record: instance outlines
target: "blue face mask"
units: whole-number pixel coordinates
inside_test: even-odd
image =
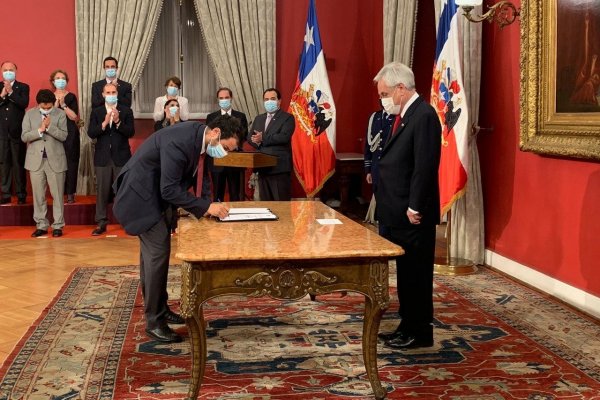
[[[45,116],[50,114],[52,110],[52,108],[45,110],[47,109],[40,108],[40,110],[41,114]]]
[[[171,117],[175,117],[176,113],[177,113],[179,108],[176,106],[173,106],[169,107],[169,112],[171,116]]]
[[[228,154],[220,142],[220,134],[219,136],[219,140],[216,145],[208,144],[207,149],[206,147],[206,152],[210,157],[215,158],[222,158],[226,156]]]
[[[3,71],[3,79],[9,81],[14,81],[16,76],[15,72],[13,71]]]
[[[67,82],[65,79],[59,78],[54,80],[54,86],[58,89],[64,89],[66,86]]]
[[[109,68],[105,70],[106,77],[110,78],[114,78],[116,76],[117,70],[114,68]]]
[[[276,100],[266,100],[264,103],[265,110],[269,113],[272,113],[278,110],[278,105]]]
[[[231,106],[231,100],[229,99],[220,99],[219,102],[219,107],[224,110],[228,110]]]
[[[166,91],[167,89],[167,94],[170,96],[176,96],[178,93],[178,88],[176,87],[171,86],[167,86]]]
[[[118,100],[118,96],[116,95],[107,95],[105,98],[105,100],[106,104],[113,105],[115,105],[116,104]]]

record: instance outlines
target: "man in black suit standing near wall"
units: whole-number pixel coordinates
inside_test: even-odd
[[[210,169],[213,185],[213,201],[219,201],[224,200],[225,190],[227,184],[229,195],[229,201],[236,201],[243,200],[244,192],[240,193],[240,185],[243,180],[245,169],[234,167],[220,167],[214,166],[212,157],[207,157],[206,160],[209,171]],[[239,120],[241,124],[241,130],[238,134],[240,139],[240,149],[248,131],[248,124],[246,115],[242,112],[232,109],[232,101],[233,95],[231,89],[226,87],[218,88],[217,97],[220,109],[208,115],[205,122],[209,124],[219,116],[224,115],[229,115]]]
[[[91,139],[96,139],[94,155],[94,162],[96,177],[96,212],[95,219],[97,226],[92,232],[93,237],[104,233],[108,224],[107,205],[110,199],[112,182],[117,176],[123,166],[131,157],[131,152],[129,140],[134,134],[134,119],[132,110],[128,107],[118,103],[117,87],[113,84],[105,84],[102,95],[104,100],[102,105],[93,109],[91,114],[88,135]]]
[[[0,204],[10,203],[12,190],[11,185],[13,176],[18,204],[26,204],[26,177],[24,168],[26,149],[26,145],[21,141],[22,123],[29,100],[29,86],[16,80],[17,65],[10,61],[4,61],[0,66],[2,77],[0,84],[0,171],[1,193]]]
[[[208,216],[223,217],[228,216],[228,209],[224,204],[197,197],[188,190],[196,181],[205,153],[218,158],[236,149],[239,143],[238,133],[240,129],[239,120],[225,115],[218,117],[207,126],[198,122],[184,122],[161,129],[145,140],[122,170],[114,185],[116,196],[113,210],[115,215],[128,234],[137,235],[140,241],[140,281],[145,304],[146,334],[154,340],[169,343],[182,341],[181,337],[167,325],[184,323],[182,317],[168,309],[167,280],[171,242],[171,210],[179,206],[196,217]]]
[[[254,120],[251,131],[248,135],[248,143],[261,152],[277,157],[277,164],[272,167],[266,167],[258,169],[258,179],[260,200],[267,201],[289,201],[291,197],[291,182],[292,158],[291,139],[295,129],[295,121],[292,115],[280,109],[281,97],[280,93],[275,87],[264,90],[263,97],[266,113],[258,115]]]
[[[118,103],[131,109],[132,101],[132,88],[131,84],[125,81],[118,79],[118,61],[113,57],[109,56],[104,59],[103,66],[105,73],[105,78],[92,84],[92,108],[95,108],[104,105],[103,89],[106,84],[111,83],[117,87],[118,95]]]
[[[413,71],[402,63],[391,63],[384,66],[374,78],[382,104],[386,112],[397,116],[390,135],[382,150],[379,162],[379,185],[376,194],[376,219],[384,226],[385,238],[403,247],[405,254],[397,259],[397,287],[400,306],[399,311],[401,321],[395,332],[379,335],[387,347],[404,349],[433,346],[433,272],[436,232],[440,217],[438,178],[441,142],[441,125],[435,110],[416,93]]]

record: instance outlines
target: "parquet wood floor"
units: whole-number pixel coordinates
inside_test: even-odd
[[[0,313],[0,365],[59,290],[74,268],[81,266],[113,266],[139,264],[139,243],[137,238],[131,237],[88,239],[70,239],[66,238],[52,239],[0,240]],[[172,244],[175,248],[175,239]]]

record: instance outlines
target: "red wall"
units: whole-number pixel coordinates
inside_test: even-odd
[[[544,156],[519,150],[519,22],[500,31],[495,25],[484,24],[483,39],[484,46],[483,53],[480,125],[484,127],[494,127],[493,132],[480,134],[479,142],[485,207],[486,247],[508,258],[598,296],[600,292],[600,247],[595,241],[600,237],[600,215],[598,208],[600,197],[600,162],[577,160]]]
[[[0,27],[0,35],[3,39],[0,43],[0,62],[7,60],[15,62],[18,68],[16,79],[30,85],[30,106],[36,105],[35,97],[39,89],[46,88],[50,89],[49,74],[56,69],[63,69],[69,74],[68,90],[77,95],[77,76],[75,10],[75,0],[62,0],[59,7],[58,2],[48,1],[29,1],[11,2],[8,13],[14,17],[3,18]]]

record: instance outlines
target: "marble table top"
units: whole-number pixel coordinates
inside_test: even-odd
[[[278,216],[278,221],[221,222],[213,218],[203,218],[197,221],[189,217],[180,219],[178,226],[178,243],[176,257],[181,260],[193,262],[239,260],[276,260],[366,257],[395,257],[404,253],[402,248],[384,239],[374,232],[342,215],[319,201],[292,201],[288,202],[244,202],[226,203],[231,207],[267,207]],[[317,219],[338,219],[342,224],[320,224]]]

